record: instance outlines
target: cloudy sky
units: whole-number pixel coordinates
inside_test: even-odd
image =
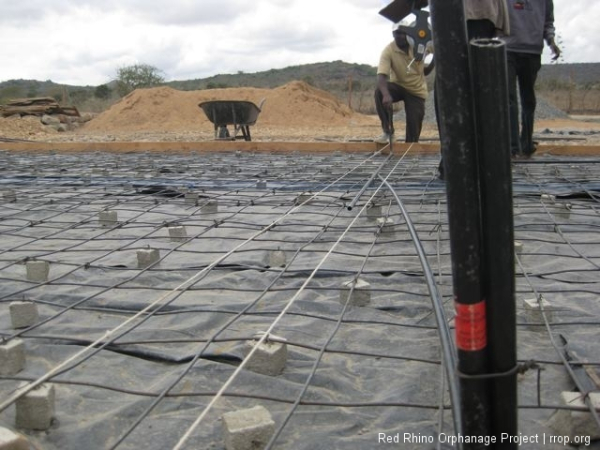
[[[377,14],[390,0],[214,0],[0,0],[0,81],[19,79],[51,80],[60,83],[79,85],[98,85],[108,82],[115,77],[118,68],[137,63],[151,64],[161,70],[168,81],[201,78],[221,73],[254,72],[300,64],[339,60],[376,66],[381,48],[391,40],[391,23]],[[600,18],[600,0],[554,0],[557,29],[564,53],[564,62],[600,62],[600,34],[596,31]],[[544,61],[549,61],[549,53],[546,49]]]

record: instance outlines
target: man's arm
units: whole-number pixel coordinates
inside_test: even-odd
[[[382,102],[384,106],[389,107],[393,104],[393,100],[388,88],[388,83],[389,77],[384,74],[378,74],[377,84],[378,88],[382,94],[383,98],[382,97]]]
[[[554,12],[553,0],[546,0],[546,14],[544,28],[544,37],[553,54],[552,60],[556,61],[560,57],[561,53],[560,49],[555,42]]]
[[[432,72],[435,67],[435,61],[436,60],[432,59],[429,64],[425,67],[424,71],[424,75],[427,76]]]

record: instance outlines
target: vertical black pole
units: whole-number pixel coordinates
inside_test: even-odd
[[[465,375],[478,375],[487,373],[486,349],[487,345],[486,318],[486,303],[482,294],[481,273],[481,225],[475,121],[469,58],[463,0],[430,0],[436,68],[436,94],[439,108],[441,143],[445,167],[449,225],[451,245],[456,316],[455,320],[458,357],[458,370]],[[470,436],[490,436],[490,407],[486,381],[475,378],[461,377],[461,391],[463,419],[463,432]],[[474,449],[484,448],[483,444],[465,444],[463,448]]]
[[[472,74],[477,118],[482,212],[484,257],[484,292],[487,303],[489,370],[493,373],[508,372],[516,366],[516,312],[514,286],[514,246],[512,188],[507,70],[505,44],[498,40],[478,40],[471,43]],[[512,436],[518,435],[517,404],[517,382],[516,373],[509,376],[494,379],[491,383],[492,405],[492,432],[499,443],[502,432]],[[504,442],[496,448],[516,448],[516,444]]]

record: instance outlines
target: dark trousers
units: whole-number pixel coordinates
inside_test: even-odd
[[[535,84],[538,73],[541,67],[541,55],[513,52],[507,51],[508,74],[511,141],[511,151],[513,155],[520,153],[527,155],[532,154],[535,150],[533,140],[534,120],[536,105]],[[519,135],[519,95],[521,102],[521,116],[520,137]]]
[[[394,83],[388,82],[388,88],[394,103],[403,101],[406,119],[406,133],[405,142],[418,142],[421,133],[423,120],[425,113],[425,100],[409,93],[402,87]],[[383,95],[378,87],[375,92],[375,103],[377,112],[380,119],[382,128],[384,132],[389,133],[392,128],[393,116],[391,111],[383,105]]]

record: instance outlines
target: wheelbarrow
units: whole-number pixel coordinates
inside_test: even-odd
[[[213,123],[215,132],[215,139],[220,140],[228,140],[243,139],[247,141],[251,141],[250,126],[255,124],[265,100],[264,98],[258,106],[251,101],[219,100],[203,102],[198,105],[204,112],[210,121]],[[228,125],[233,125],[233,136],[229,133]],[[241,132],[241,136],[237,135]]]

